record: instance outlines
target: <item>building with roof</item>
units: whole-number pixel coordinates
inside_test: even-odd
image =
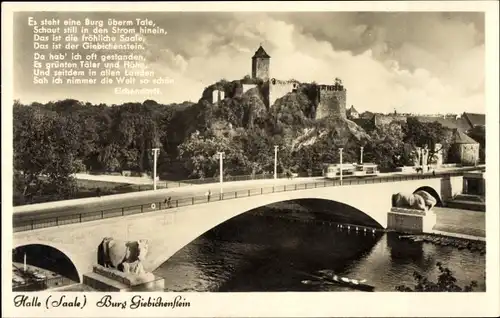
[[[269,81],[270,65],[270,57],[261,45],[259,47],[252,58],[252,78],[256,79],[260,79],[264,81]]]
[[[464,133],[477,126],[484,126],[485,118],[484,114],[477,114],[465,113],[461,116],[455,115],[420,115],[412,114],[393,113],[389,114],[374,114],[372,119],[375,125],[378,126],[395,122],[403,123],[406,122],[408,117],[413,117],[422,123],[431,123],[435,122],[439,123],[446,128],[453,130],[457,130]]]
[[[473,128],[479,126],[485,127],[485,114],[474,113],[470,113],[464,112],[462,115],[463,120],[466,121],[469,126],[469,128]]]
[[[419,122],[424,123],[430,123],[435,122],[439,123],[444,127],[453,130],[457,130],[463,133],[470,129],[470,125],[468,123],[463,117],[455,116],[414,116]]]
[[[351,105],[351,107],[347,110],[346,115],[347,113],[347,118],[351,120],[360,118],[359,117],[359,112],[355,109],[353,105]]]
[[[448,162],[451,163],[455,163],[463,165],[476,165],[479,161],[479,143],[474,140],[459,130],[455,130],[455,131],[452,137],[450,151],[449,149]]]

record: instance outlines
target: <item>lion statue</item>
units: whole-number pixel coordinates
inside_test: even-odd
[[[149,244],[147,240],[129,241],[117,240],[110,237],[105,237],[98,247],[98,264],[107,268],[114,268],[125,273],[136,274],[143,274],[145,271],[142,262],[145,261],[148,251]]]
[[[426,203],[423,197],[417,194],[405,193],[400,193],[402,192],[398,193],[397,193],[392,196],[392,206],[394,207],[398,207],[412,209],[416,209],[426,211],[427,209]]]
[[[414,193],[415,195],[419,195],[420,196],[424,199],[427,210],[431,210],[438,202],[432,195],[427,192],[423,190],[419,190]]]

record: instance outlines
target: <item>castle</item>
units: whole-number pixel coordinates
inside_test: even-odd
[[[269,83],[269,106],[272,107],[276,100],[284,96],[289,93],[297,90],[300,84],[298,81],[293,80],[285,81],[281,81],[274,78],[270,78],[270,57],[261,45],[259,47],[252,58],[252,78],[261,80]],[[320,119],[329,116],[334,116],[346,118],[346,90],[338,77],[333,85],[317,85],[317,98],[316,119]],[[249,86],[244,88],[244,91],[250,88]]]
[[[269,107],[273,106],[277,99],[281,98],[287,94],[296,91],[300,87],[300,83],[295,80],[289,80],[285,81],[276,79],[270,77],[270,57],[261,45],[252,57],[251,74],[251,78],[255,80],[260,80],[269,85],[268,95],[267,98],[269,102]],[[316,85],[317,90],[315,103],[316,107],[315,118],[319,119],[331,116],[346,118],[346,90],[340,79],[336,78],[334,85]],[[215,103],[224,99],[224,92],[217,90],[213,92],[212,102]],[[257,84],[242,84],[242,94],[258,85]]]

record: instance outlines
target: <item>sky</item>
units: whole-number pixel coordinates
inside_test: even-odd
[[[251,57],[261,44],[271,57],[270,77],[284,80],[293,78],[303,82],[332,83],[336,77],[341,78],[347,90],[347,105],[353,105],[359,111],[386,112],[408,112],[421,114],[474,112],[485,113],[485,63],[484,14],[471,12],[442,13],[438,12],[360,12],[288,12],[284,13],[214,12],[197,12],[91,13],[37,13],[21,12],[14,16],[14,97],[25,103],[71,98],[94,103],[117,104],[130,101],[143,101],[150,98],[164,104],[187,101],[198,102],[204,88],[221,79],[234,80],[251,74]],[[167,76],[172,82],[161,86],[161,96],[135,96],[115,94],[112,86],[96,85],[33,85],[33,28],[27,24],[30,16],[40,19],[46,17],[105,20],[109,18],[123,19],[148,18],[167,31],[166,35],[146,36],[143,53],[147,60],[147,67],[155,72],[156,76]],[[136,83],[135,88],[146,87]],[[62,49],[53,52],[67,52]]]

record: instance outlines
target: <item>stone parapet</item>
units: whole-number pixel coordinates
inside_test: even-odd
[[[426,211],[416,209],[397,207],[392,207],[391,210],[391,212],[402,213],[407,214],[418,215],[422,216],[426,215]]]

